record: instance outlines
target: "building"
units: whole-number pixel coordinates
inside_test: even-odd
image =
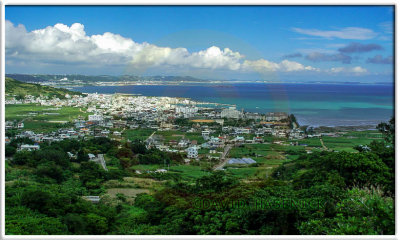
[[[208,140],[209,139],[210,131],[206,130],[203,130],[202,133],[202,137],[206,140]]]
[[[175,112],[178,113],[188,114],[193,113],[197,113],[198,111],[198,107],[188,107],[178,106],[177,108],[176,106]]]
[[[88,117],[88,121],[103,121],[103,117],[104,116],[95,114],[93,115],[89,115]]]
[[[279,121],[285,119],[289,118],[288,117],[288,114],[284,112],[268,112],[270,113],[266,113],[265,117],[265,121]]]
[[[187,157],[190,158],[194,159],[198,158],[198,152],[196,147],[190,147],[186,149],[187,153]]]
[[[158,169],[154,172],[159,173],[167,173],[167,170],[165,169]]]
[[[32,145],[24,144],[20,146],[19,151],[24,151],[22,150],[28,151],[39,150],[40,148],[40,146],[38,145]]]
[[[299,129],[292,129],[289,134],[289,139],[299,139],[304,138],[304,133]]]
[[[235,109],[237,108],[234,107],[230,107],[226,109],[223,109],[221,113],[221,118],[232,118],[239,119],[241,116],[241,112]]]
[[[82,196],[82,198],[93,203],[99,203],[100,201],[100,197],[98,196]]]

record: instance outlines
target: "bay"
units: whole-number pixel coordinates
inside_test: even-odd
[[[120,93],[139,94],[145,96],[162,96],[190,98],[197,101],[227,104],[235,104],[239,110],[262,113],[271,112],[286,112],[295,114],[301,125],[324,126],[338,126],[375,125],[380,122],[389,120],[394,114],[394,104],[393,100],[394,90],[393,84],[297,84],[237,83],[232,84],[174,85],[139,85],[117,86],[94,86],[76,87],[72,90],[88,93],[103,93],[107,94]]]

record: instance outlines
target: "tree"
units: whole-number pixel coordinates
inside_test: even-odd
[[[43,178],[48,177],[53,179],[56,180],[57,183],[61,183],[65,178],[64,176],[64,172],[62,168],[54,163],[55,162],[46,162],[37,166],[36,173],[37,176],[41,178],[40,179],[39,181],[43,182]]]
[[[17,219],[8,219],[5,223],[6,234],[27,235],[60,235],[67,234],[67,226],[61,223],[60,219],[51,217],[23,217],[23,216]]]
[[[394,144],[395,140],[395,119],[393,116],[389,121],[389,123],[383,123],[383,122],[377,125],[377,129],[383,134],[386,141],[392,144]]]
[[[5,148],[5,155],[6,157],[10,157],[14,155],[15,154],[17,149],[15,147],[8,145],[6,145]]]
[[[74,234],[78,234],[80,235],[87,234],[86,227],[87,224],[85,220],[81,215],[72,213],[68,213],[63,219],[64,224],[67,226],[69,233]]]
[[[347,192],[347,196],[336,205],[336,215],[332,218],[324,218],[310,219],[300,224],[300,233],[303,234],[324,235],[328,234],[343,235],[343,234],[350,235],[375,235],[379,234],[383,235],[392,235],[395,233],[394,210],[394,202],[392,198],[385,198],[379,190],[375,189],[365,189],[353,188]]]
[[[35,162],[33,158],[32,152],[26,151],[20,151],[15,154],[11,161],[12,164],[21,165],[25,165],[34,166],[35,164]]]
[[[107,220],[106,218],[98,215],[94,213],[90,213],[86,215],[85,216],[84,218],[87,225],[86,227],[89,234],[97,235],[101,235],[107,233],[108,229],[108,225]]]
[[[77,154],[77,162],[85,162],[89,161],[89,159],[88,154],[85,153],[83,149],[80,149]]]
[[[132,147],[131,148],[134,154],[145,154],[147,151],[147,149],[144,143],[138,140],[136,140],[132,143]]]

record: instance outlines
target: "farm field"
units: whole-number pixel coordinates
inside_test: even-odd
[[[154,131],[153,129],[128,129],[123,132],[123,137],[132,141],[137,140],[142,140],[142,141],[147,139]]]
[[[84,117],[86,118],[89,113],[85,113],[85,109],[83,109],[72,107],[60,107],[42,106],[34,104],[13,104],[11,105],[6,105],[5,108],[6,121],[9,120],[20,120],[28,118],[32,120],[49,121],[70,121],[80,116]]]

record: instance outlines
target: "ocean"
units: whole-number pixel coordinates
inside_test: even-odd
[[[394,85],[390,84],[287,84],[242,83],[238,84],[215,84],[193,85],[140,85],[118,86],[94,86],[76,87],[71,90],[86,93],[120,93],[139,94],[145,96],[162,96],[190,98],[197,101],[227,104],[235,104],[239,110],[262,113],[271,112],[287,112],[295,115],[301,125],[320,126],[348,126],[375,125],[383,121],[388,121],[394,114]]]

